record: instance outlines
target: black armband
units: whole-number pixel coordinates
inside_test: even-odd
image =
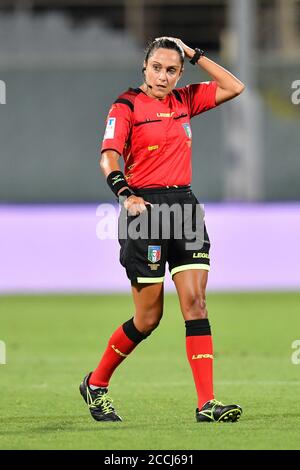
[[[126,188],[130,191],[131,191],[125,178],[124,174],[119,170],[117,171],[112,171],[107,177],[107,182],[109,186],[116,196],[117,197],[118,197],[118,193],[122,188]]]
[[[194,55],[190,61],[191,64],[194,65],[197,63],[200,58],[201,57],[205,54],[203,50],[197,48],[195,49],[195,53]]]

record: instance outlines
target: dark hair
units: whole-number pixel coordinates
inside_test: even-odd
[[[145,57],[144,59],[146,64],[148,63],[148,59],[152,56],[155,51],[156,50],[160,48],[175,50],[177,52],[178,52],[180,58],[181,66],[183,66],[184,62],[184,57],[185,55],[183,49],[179,46],[175,40],[167,38],[161,37],[163,38],[158,38],[153,41],[149,43],[145,50]]]

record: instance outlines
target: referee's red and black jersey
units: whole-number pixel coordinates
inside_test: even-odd
[[[109,111],[101,152],[110,149],[114,150],[124,157],[125,167],[125,177],[131,188],[161,187],[176,185],[187,185],[191,183],[191,156],[192,134],[190,123],[190,118],[216,107],[216,91],[217,85],[214,81],[188,85],[182,88],[176,89],[162,100],[152,98],[147,95],[139,88],[132,88],[120,95]]]

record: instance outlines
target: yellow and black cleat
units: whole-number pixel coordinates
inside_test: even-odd
[[[234,422],[238,421],[242,413],[242,408],[238,405],[225,405],[218,401],[213,399],[205,403],[201,409],[202,410],[196,409],[196,422]]]
[[[117,414],[112,405],[113,400],[109,397],[108,393],[108,389],[102,387],[92,390],[89,386],[88,381],[91,373],[85,377],[80,385],[79,389],[82,396],[89,408],[89,410],[93,418],[97,421],[122,421],[121,417]]]

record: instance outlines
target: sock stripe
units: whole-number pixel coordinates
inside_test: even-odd
[[[186,331],[186,336],[210,336],[211,334],[211,330],[209,321],[206,317],[206,319],[201,319],[191,320],[185,321]]]
[[[141,342],[141,341],[145,339],[150,335],[146,335],[137,330],[135,326],[133,320],[133,316],[131,319],[126,322],[122,325],[123,330],[127,337],[132,341],[137,344]]]

